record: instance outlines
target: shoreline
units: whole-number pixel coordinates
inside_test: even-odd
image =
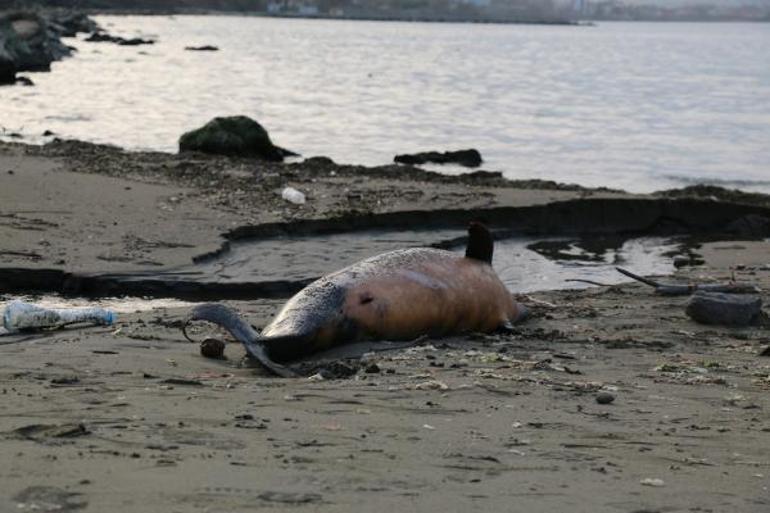
[[[146,16],[183,16],[187,15],[208,16],[236,16],[270,18],[324,20],[356,21],[393,22],[433,23],[484,24],[517,25],[592,26],[592,21],[580,21],[562,20],[556,21],[536,20],[532,21],[511,19],[486,19],[482,18],[466,19],[447,17],[435,17],[389,16],[379,17],[375,15],[350,16],[322,15],[324,14],[310,15],[283,13],[273,13],[246,11],[207,11],[183,10],[162,12],[158,11],[107,9],[84,9],[89,15]]]
[[[770,18],[749,19],[741,17],[709,18],[685,17],[668,19],[654,18],[607,18],[603,17],[549,20],[510,18],[496,18],[485,16],[467,18],[442,15],[423,15],[395,14],[391,15],[363,14],[334,15],[330,14],[271,13],[264,11],[185,8],[159,9],[124,8],[99,8],[79,7],[75,8],[43,7],[42,10],[61,10],[85,13],[92,16],[104,15],[125,16],[236,16],[295,19],[394,22],[439,23],[520,25],[559,26],[570,26],[591,27],[601,23],[750,23],[770,23]],[[21,5],[3,10],[35,10],[41,7],[34,5],[26,7]]]

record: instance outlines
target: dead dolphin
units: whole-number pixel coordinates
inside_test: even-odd
[[[469,237],[465,256],[445,250],[426,248],[397,250],[369,258],[316,280],[290,299],[270,324],[259,334],[234,310],[220,304],[203,304],[194,308],[186,321],[205,320],[222,326],[244,345],[248,354],[274,373],[283,376],[296,376],[294,372],[282,364],[338,345],[366,340],[412,340],[422,336],[436,337],[469,332],[490,332],[502,328],[506,329],[527,315],[527,309],[515,300],[492,268],[493,240],[486,226],[474,222],[468,227]]]

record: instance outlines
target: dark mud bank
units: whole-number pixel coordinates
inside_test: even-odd
[[[623,199],[605,198],[571,200],[526,207],[500,207],[484,209],[446,209],[427,211],[406,211],[380,214],[350,215],[336,218],[265,224],[239,227],[223,235],[226,239],[233,240],[291,235],[320,235],[374,229],[405,229],[417,226],[423,229],[450,228],[462,228],[471,220],[480,220],[492,227],[496,234],[508,237],[519,235],[619,234],[638,235],[719,234],[762,237],[770,234],[770,208],[766,207],[691,198],[673,199],[652,197]]]
[[[358,215],[354,213],[341,217],[239,227],[223,235],[225,241],[219,251],[196,256],[190,266],[174,269],[154,269],[143,272],[100,274],[75,274],[62,269],[0,268],[0,293],[48,293],[92,297],[124,296],[171,297],[190,300],[243,299],[290,296],[322,273],[343,267],[343,255],[350,259],[349,240],[342,237],[334,246],[329,236],[350,233],[359,251],[379,252],[393,247],[426,246],[450,248],[463,245],[463,229],[471,219],[482,220],[492,227],[498,240],[525,237],[577,236],[586,237],[608,236],[619,237],[665,236],[684,235],[726,239],[750,239],[770,236],[770,207],[688,198],[678,199],[648,197],[625,199],[581,199],[520,208],[508,207],[474,210],[407,211],[391,213]],[[272,251],[273,257],[255,263],[264,268],[259,272],[232,274],[231,261],[248,259],[252,262]],[[305,261],[294,265],[292,257],[306,251],[320,253],[323,263],[308,266]],[[262,244],[258,258],[253,258],[247,253],[238,254],[234,245]]]

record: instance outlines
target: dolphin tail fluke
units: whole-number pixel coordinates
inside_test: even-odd
[[[270,356],[258,333],[252,328],[238,312],[224,305],[208,303],[196,306],[188,316],[182,330],[184,335],[188,340],[193,341],[188,335],[186,329],[190,322],[200,320],[211,322],[224,328],[235,338],[243,344],[249,356],[257,361],[265,368],[278,376],[287,377],[296,377],[297,373],[288,368],[273,361]]]

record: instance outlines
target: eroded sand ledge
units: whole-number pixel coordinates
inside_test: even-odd
[[[691,322],[684,314],[685,298],[656,298],[641,284],[534,295],[557,306],[543,309],[514,335],[446,338],[415,350],[372,356],[380,371],[332,381],[278,380],[241,363],[242,348],[229,344],[226,361],[205,360],[177,332],[185,310],[175,308],[126,314],[115,328],[63,330],[36,337],[0,337],[0,510],[18,510],[19,504],[49,502],[62,511],[288,510],[317,511],[469,510],[550,512],[727,511],[754,513],[770,506],[769,359],[757,355],[770,341],[767,327],[736,328],[704,327]],[[333,230],[367,227],[367,223],[460,222],[468,211],[482,211],[545,229],[598,227],[658,233],[695,229],[722,231],[737,218],[766,210],[767,199],[755,196],[675,202],[609,191],[567,190],[555,184],[508,184],[494,177],[455,179],[390,167],[372,170],[321,163],[279,166],[220,158],[131,153],[80,143],[58,143],[44,148],[0,144],[0,266],[57,273],[100,274],[189,265],[191,257],[220,249],[224,239],[289,230]],[[701,246],[706,266],[680,270],[673,280],[737,279],[770,288],[770,242],[737,240]],[[234,303],[256,326],[265,326],[281,301],[262,299]],[[310,193],[309,204],[301,209],[285,204],[275,191],[287,183]],[[617,396],[613,405],[597,405],[594,394],[603,389]],[[523,229],[521,223],[499,229]]]
[[[46,146],[0,145],[0,198],[4,246],[0,252],[0,292],[40,291],[96,296],[127,294],[194,299],[225,297],[240,299],[289,295],[305,284],[280,281],[251,284],[220,283],[214,275],[203,286],[180,278],[179,270],[227,251],[230,241],[281,236],[317,235],[321,246],[325,235],[367,230],[462,229],[470,219],[484,219],[499,237],[530,236],[620,234],[626,236],[686,234],[691,235],[761,236],[770,234],[770,227],[752,220],[770,220],[770,200],[760,195],[735,195],[724,198],[666,195],[633,195],[619,191],[587,189],[541,181],[512,182],[485,171],[453,178],[407,166],[362,167],[337,165],[323,158],[289,165],[191,154],[127,153],[117,148],[72,141],[56,141]],[[310,201],[299,208],[280,199],[280,190],[288,184],[305,191]]]

